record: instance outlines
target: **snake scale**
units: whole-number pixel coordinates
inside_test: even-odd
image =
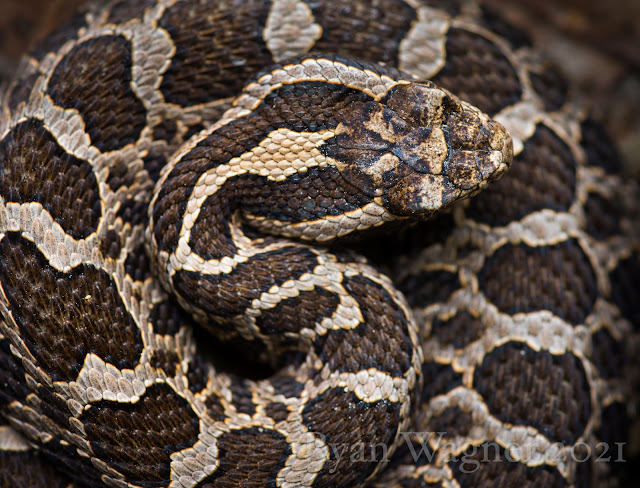
[[[473,2],[435,0],[116,0],[92,5],[25,58],[0,107],[0,486],[220,487],[375,486],[379,487],[614,486],[628,455],[627,436],[636,408],[640,277],[639,189],[622,175],[618,158],[604,131],[571,101],[571,90],[555,69],[542,60],[525,36]],[[239,367],[216,360],[219,356],[239,360]]]

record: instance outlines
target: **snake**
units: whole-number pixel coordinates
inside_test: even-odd
[[[526,35],[472,0],[112,0],[90,4],[25,57],[0,104],[0,479],[2,486],[149,487],[373,487],[614,486],[623,476],[638,387],[640,239],[639,186],[627,177],[609,136],[576,101],[558,69],[544,60]]]

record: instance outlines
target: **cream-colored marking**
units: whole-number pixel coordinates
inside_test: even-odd
[[[475,391],[460,386],[443,395],[439,395],[431,399],[423,414],[426,418],[438,416],[448,408],[457,407],[468,413],[474,424],[471,428],[471,435],[464,437],[447,437],[446,442],[450,453],[460,454],[473,443],[477,445],[484,440],[494,441],[504,448],[508,450],[513,459],[530,466],[537,466],[544,464],[555,466],[566,478],[571,464],[571,450],[573,446],[565,446],[559,449],[559,444],[555,441],[549,439],[532,426],[514,426],[491,415],[483,398]]]
[[[394,128],[390,121],[387,120],[383,105],[379,105],[369,114],[369,118],[364,121],[364,126],[372,132],[379,135],[383,139],[392,143],[396,143],[403,139],[403,134],[397,132]],[[349,125],[339,124],[336,130],[337,135],[344,133],[349,134],[353,131]],[[359,120],[358,124],[362,124]]]
[[[437,175],[426,175],[421,178],[422,183],[415,193],[416,196],[420,198],[420,208],[424,210],[439,210],[442,206],[445,184],[444,186],[444,177]]]
[[[235,241],[239,246],[238,253],[231,256],[225,256],[220,259],[205,260],[190,250],[183,250],[179,257],[175,253],[169,257],[170,271],[171,277],[177,270],[199,271],[204,274],[213,275],[228,274],[239,264],[248,262],[254,256],[284,248],[285,247],[290,247],[291,244],[285,241],[272,243],[266,246],[252,246],[251,241]],[[180,256],[184,261],[177,260]]]
[[[426,127],[431,127],[435,128],[441,126],[443,122],[444,108],[444,103],[445,97],[450,96],[445,90],[437,88],[426,88],[423,86],[419,85],[415,90],[415,96],[420,98],[421,105],[429,109],[422,111],[420,122],[421,126]],[[459,102],[463,111],[479,112],[476,108],[463,102]]]
[[[362,168],[362,172],[376,179],[380,183],[379,186],[382,186],[382,175],[386,172],[394,170],[397,170],[401,160],[396,156],[390,153],[383,153],[374,163],[367,167]],[[383,188],[378,188],[376,196],[381,196],[383,192]],[[336,166],[340,167],[341,162],[337,161]]]
[[[408,33],[400,43],[398,59],[400,69],[408,71],[420,79],[429,79],[446,64],[446,53],[445,49],[446,35],[450,25],[450,20],[446,13],[438,9],[422,6],[414,1],[406,2],[417,10],[417,17]]]
[[[201,433],[198,437],[198,441],[193,446],[171,454],[171,482],[168,488],[194,488],[200,482],[215,471],[220,466],[219,453],[217,445],[217,440]],[[200,423],[200,431],[204,433],[205,429],[202,420]]]
[[[322,35],[322,27],[316,23],[310,8],[307,4],[299,0],[272,0],[271,7],[263,32],[263,38],[275,61],[280,62],[288,58],[306,53],[312,48],[314,44]]]
[[[470,368],[481,362],[485,355],[493,348],[510,341],[516,341],[524,343],[534,350],[547,350],[553,354],[562,354],[569,353],[581,355],[588,353],[590,346],[588,331],[584,326],[573,326],[548,311],[534,312],[512,316],[498,312],[496,307],[485,299],[483,295],[469,296],[467,289],[455,293],[450,303],[441,309],[438,316],[444,316],[453,312],[455,307],[459,310],[465,310],[473,301],[473,308],[482,311],[479,318],[486,326],[478,340],[468,344],[459,355],[450,347],[446,347],[439,343],[436,337],[428,339],[424,344],[425,356],[441,361],[451,362],[452,366],[458,371]],[[432,316],[428,312],[425,316]]]
[[[11,427],[7,425],[0,426],[0,451],[21,452],[25,452],[34,449],[27,439]]]
[[[0,232],[21,232],[23,236],[35,243],[39,250],[47,259],[52,267],[61,272],[68,272],[72,268],[84,262],[93,262],[99,266],[104,263],[96,263],[92,250],[98,247],[96,233],[92,234],[85,240],[77,240],[65,233],[63,229],[38,202],[20,204],[16,203],[7,203],[4,207],[0,204]]]
[[[312,273],[306,273],[296,280],[289,280],[280,285],[274,285],[267,291],[262,293],[259,298],[253,300],[251,307],[246,311],[247,315],[260,316],[259,310],[265,310],[272,309],[288,298],[297,297],[303,291],[310,291],[316,288],[321,288],[333,293],[339,298],[338,306],[330,317],[324,317],[315,327],[315,332],[320,335],[325,334],[327,330],[347,330],[352,329],[364,322],[358,303],[349,295],[340,283],[341,279],[340,267],[336,265],[331,266],[329,262],[327,266],[321,265],[315,267]]]
[[[522,242],[533,247],[554,245],[567,240],[570,237],[583,237],[583,232],[580,228],[580,224],[577,217],[570,213],[553,211],[548,208],[525,215],[521,220],[509,222],[506,226],[492,228],[480,223],[469,221],[466,228],[454,233],[472,231],[473,245],[478,247],[484,254],[490,255],[498,248],[508,242],[515,244]]]
[[[330,448],[318,434],[309,432],[306,427],[297,416],[289,415],[289,418],[284,422],[291,423],[295,422],[300,424],[299,428],[288,435],[286,440],[290,447],[292,452],[285,462],[285,466],[280,471],[277,476],[278,486],[285,488],[289,488],[308,487],[312,486],[318,474],[323,468],[330,455]]]
[[[428,167],[427,172],[433,175],[440,175],[443,171],[443,165],[449,152],[444,133],[440,128],[437,127],[432,129],[428,137],[420,142],[417,146],[406,152],[412,155],[416,155],[422,162],[427,163]]]
[[[267,95],[284,85],[306,81],[319,81],[343,85],[363,92],[377,100],[381,99],[387,93],[389,89],[398,84],[408,84],[410,81],[400,80],[395,80],[386,75],[381,75],[369,70],[364,70],[346,65],[340,62],[319,58],[321,59],[308,59],[299,64],[291,65],[286,65],[268,74],[264,75],[255,82],[248,85],[240,96],[236,99],[235,106],[250,110],[255,109]]]
[[[132,74],[131,87],[147,110],[157,110],[159,104],[164,104],[164,99],[158,87],[163,74],[168,68],[175,53],[175,45],[167,31],[157,26],[145,23],[133,25],[131,38],[133,61],[131,72]]]
[[[522,101],[507,107],[495,116],[494,119],[505,127],[512,138],[514,155],[518,154],[523,150],[524,142],[534,134],[536,125],[541,119],[542,115],[537,103],[530,101]]]
[[[484,173],[486,174],[492,172],[496,175],[503,175],[509,168],[510,163],[508,164],[510,149],[508,148],[509,142],[505,142],[505,146],[502,151],[493,151],[488,154],[488,159],[491,164]],[[488,184],[488,180],[484,179],[479,184]]]
[[[89,136],[85,131],[84,120],[76,109],[63,109],[55,105],[49,95],[44,95],[37,107],[27,106],[25,116],[30,117],[37,118],[43,121],[45,126],[51,133],[60,147],[77,158],[90,161],[96,158],[100,153],[91,143]]]
[[[411,371],[407,372],[407,377],[395,377],[374,368],[357,372],[341,372],[331,371],[325,366],[328,373],[327,377],[315,386],[305,388],[311,398],[320,392],[330,388],[343,388],[347,391],[351,391],[361,400],[368,403],[385,400],[402,403],[410,401],[409,393],[411,389],[410,383],[414,381]]]
[[[97,402],[103,400],[122,403],[137,403],[148,387],[152,385],[155,374],[147,363],[137,365],[134,370],[119,370],[114,366],[104,361],[97,355],[91,353],[86,355],[85,360],[76,381],[69,383],[74,386],[70,389],[71,393],[76,392],[75,400],[82,404]]]

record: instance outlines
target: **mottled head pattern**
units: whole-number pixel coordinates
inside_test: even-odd
[[[339,122],[335,138],[327,141],[321,150],[324,154],[333,158],[340,173],[345,179],[365,194],[381,198],[382,205],[391,213],[398,216],[427,217],[461,199],[473,195],[492,181],[499,179],[507,171],[512,159],[512,145],[510,136],[504,128],[474,107],[428,82],[408,82],[394,85],[379,102],[370,102],[350,107],[349,116]]]

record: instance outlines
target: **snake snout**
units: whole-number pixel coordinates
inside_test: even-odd
[[[450,156],[447,167],[447,172],[450,183],[460,191],[474,193],[485,187],[489,182],[494,181],[503,176],[509,167],[513,158],[513,147],[511,138],[508,132],[502,125],[470,105],[463,103],[464,110],[451,115],[446,122],[448,128]]]
[[[499,179],[510,166],[513,156],[511,137],[504,127],[473,106],[428,82],[397,85],[387,96],[387,108],[393,111],[414,128],[394,144],[390,152],[413,170],[401,177],[396,185],[387,192],[388,209],[398,215],[422,215],[426,217],[439,210],[478,192],[490,182]]]

